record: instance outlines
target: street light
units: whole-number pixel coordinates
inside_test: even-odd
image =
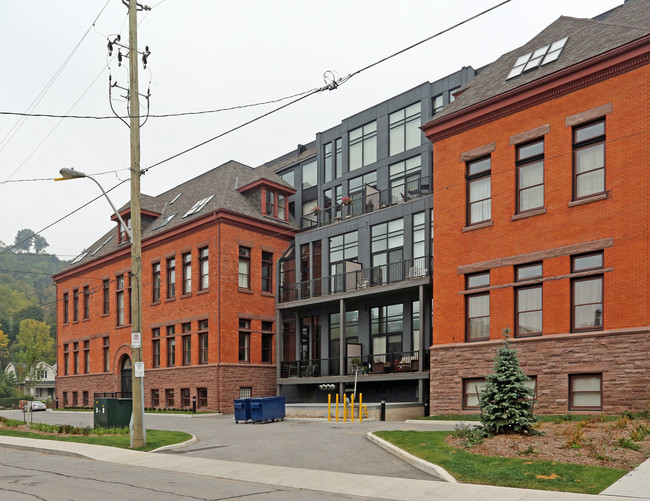
[[[87,178],[93,181],[98,186],[109,203],[122,226],[129,235],[129,240],[132,241],[132,230],[127,226],[106,192],[97,180],[91,176],[71,168],[62,168],[59,172],[62,177],[53,179],[56,181],[70,180],[71,179]]]
[[[131,438],[131,447],[140,447],[146,444],[146,438],[144,424],[143,375],[138,375],[137,366],[143,367],[141,353],[141,331],[142,321],[141,317],[142,291],[140,286],[142,273],[141,266],[141,251],[140,228],[139,224],[131,230],[126,224],[106,192],[97,180],[91,176],[79,171],[69,168],[63,168],[59,170],[61,177],[54,180],[58,181],[83,178],[91,179],[100,189],[112,208],[120,223],[128,235],[131,246],[132,270],[132,275],[135,279],[135,286],[136,292],[132,297],[131,305],[133,318],[132,323],[133,332],[139,336],[132,336],[132,357],[134,364],[132,371],[132,404],[133,412],[132,416],[133,432]],[[133,238],[133,231],[137,231],[137,239]],[[134,218],[133,209],[133,196],[132,199],[132,219]],[[134,340],[138,338],[137,344]]]

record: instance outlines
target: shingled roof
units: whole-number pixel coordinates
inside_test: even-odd
[[[293,192],[293,188],[269,168],[264,166],[253,168],[232,160],[226,163],[177,186],[157,196],[141,195],[141,209],[161,215],[156,218],[142,217],[142,240],[169,230],[219,210],[225,210],[251,218],[268,222],[291,229],[297,229],[294,223],[283,221],[263,215],[259,207],[248,197],[238,191],[239,188],[259,180],[264,180],[281,185]],[[71,266],[76,266],[106,255],[125,245],[118,245],[115,237],[117,229],[113,228],[72,260]],[[198,211],[188,214],[201,200],[206,202]],[[130,207],[128,203],[120,208],[120,212]]]
[[[430,120],[430,124],[464,109],[505,93],[541,78],[616,48],[650,33],[650,0],[629,0],[624,4],[592,19],[576,18],[562,16],[524,45],[503,55],[484,69],[461,89],[457,99]],[[566,37],[567,40],[558,59],[552,62],[507,80],[508,75],[519,57],[540,48],[553,43]]]

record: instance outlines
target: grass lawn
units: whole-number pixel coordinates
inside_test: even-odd
[[[418,419],[425,420],[444,421],[448,420],[455,421],[464,421],[468,422],[473,421],[479,421],[479,414],[445,414],[443,415],[436,415],[420,418]],[[593,415],[581,415],[568,414],[564,415],[536,415],[536,416],[540,422],[571,421],[581,421],[590,419],[594,417]],[[614,421],[622,417],[619,415],[614,415],[610,416],[600,416],[606,421]]]
[[[106,435],[98,436],[76,435],[51,435],[30,431],[7,429],[0,429],[0,435],[51,440],[65,441],[124,448],[129,448],[130,442],[129,434]],[[170,445],[186,441],[191,438],[191,434],[175,431],[147,430],[146,434],[147,446],[133,450],[146,451],[153,450],[163,446]]]
[[[525,459],[493,457],[473,454],[465,450],[449,447],[444,440],[450,432],[394,431],[377,431],[375,435],[420,458],[440,466],[446,470],[460,482],[489,485],[595,494],[599,493],[625,474],[626,470],[547,461],[537,461]]]

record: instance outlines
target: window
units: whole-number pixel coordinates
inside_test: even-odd
[[[420,305],[419,301],[412,301],[412,347],[413,351],[419,351],[421,344],[420,316]]]
[[[72,394],[72,405],[73,407],[77,407],[78,405],[78,391],[73,391]]]
[[[371,308],[371,324],[372,346],[373,354],[377,354],[398,353],[402,351],[403,329],[403,304],[389,305]]]
[[[167,329],[167,366],[171,367],[175,366],[175,326],[167,326],[166,331]]]
[[[128,324],[132,324],[132,290],[133,276],[131,272],[129,272],[128,275],[128,283],[127,292],[128,296],[127,297],[128,299],[126,303],[125,307],[128,308]]]
[[[166,389],[165,392],[165,406],[168,408],[172,408],[175,406],[174,393],[174,389]]]
[[[207,290],[209,287],[209,250],[207,246],[203,248],[199,249],[199,270],[200,274],[199,283],[199,290]]]
[[[291,170],[280,174],[280,177],[286,182],[295,188],[295,177],[294,172],[295,171]]]
[[[181,391],[181,406],[182,408],[186,408],[190,407],[190,389],[188,388],[182,388]]]
[[[250,320],[244,319],[239,319],[239,362],[250,362]]]
[[[275,217],[275,193],[267,188],[266,187],[265,194],[265,214],[272,217]]]
[[[262,251],[262,291],[267,292],[273,292],[272,287],[272,279],[273,257],[273,253]]]
[[[182,355],[183,365],[186,366],[191,365],[191,335],[186,335],[188,336],[183,336],[182,341],[182,348],[183,352]]]
[[[403,219],[398,219],[371,226],[372,271],[371,281],[372,285],[378,285],[400,281],[404,279],[403,247],[404,241],[404,223]]]
[[[239,394],[239,398],[251,398],[252,394],[252,388],[248,387],[240,387]]]
[[[239,288],[250,289],[250,249],[245,247],[239,247],[239,280],[238,284]]]
[[[103,340],[103,371],[105,372],[109,372],[110,370],[110,354],[109,337],[104,337]]]
[[[187,253],[182,255],[183,275],[183,294],[190,294],[192,286],[191,285],[192,270],[191,263],[191,253]]]
[[[69,347],[68,343],[63,345],[64,355],[64,375],[68,375],[69,373]]]
[[[175,258],[167,259],[167,298],[175,298],[175,283],[176,279],[175,272]]]
[[[440,95],[435,96],[432,101],[432,106],[433,114],[435,114],[443,110],[443,94],[438,94]]]
[[[73,322],[77,322],[79,318],[79,292],[76,288],[73,292]]]
[[[418,102],[403,109],[390,114],[389,117],[389,155],[394,155],[418,146],[421,144],[421,130],[419,130],[421,114],[421,104]]]
[[[197,388],[198,400],[198,407],[201,408],[206,408],[208,405],[208,392],[207,388]]]
[[[573,133],[574,175],[574,200],[599,194],[605,193],[605,119],[593,123],[574,128]]]
[[[515,337],[521,337],[541,334],[543,325],[542,316],[542,284],[524,286],[515,288],[515,307],[516,315],[515,324],[516,328],[515,333]],[[537,264],[523,265],[515,268],[515,278],[517,282],[529,280],[538,278],[542,278],[542,263],[535,263]]]
[[[360,269],[360,265],[356,264],[358,253],[358,235],[357,231],[347,233],[329,238],[329,243],[330,255],[329,257],[332,280],[331,287],[331,292],[336,292],[345,290],[346,284],[345,276],[348,271],[352,271],[352,268],[356,269]],[[353,287],[356,288],[356,282]]]
[[[317,162],[313,161],[302,165],[302,188],[307,189],[316,186],[318,182],[318,175]]]
[[[490,319],[489,308],[489,292],[466,295],[466,341],[489,340]],[[479,288],[489,286],[489,273],[485,272],[466,276],[466,289]]]
[[[427,248],[425,235],[426,221],[425,212],[420,212],[412,215],[413,228],[413,266],[420,270],[425,274],[425,260],[423,259],[427,254]]]
[[[602,374],[575,374],[569,376],[569,410],[602,410]]]
[[[568,37],[564,38],[539,48],[534,51],[525,54],[517,58],[512,69],[506,78],[506,80],[518,76],[524,72],[532,70],[542,65],[545,65],[558,59]]]
[[[155,327],[152,331],[152,367],[156,368],[160,367],[160,329]]]
[[[79,344],[80,343],[76,342],[73,345],[74,352],[73,353],[73,357],[74,363],[73,368],[74,374],[79,374]]]
[[[370,164],[376,162],[377,158],[377,126],[376,122],[372,122],[349,132],[349,171],[351,171]]]
[[[68,293],[64,293],[63,296],[63,323],[65,324],[69,323],[69,297]]]
[[[421,169],[421,159],[419,155],[400,162],[390,165],[389,169],[390,175],[391,205],[408,200],[411,197],[415,197],[419,196],[418,189],[419,189]]]
[[[152,266],[152,301],[156,302],[160,301],[160,296],[161,276],[160,271],[161,273],[161,267],[160,263],[154,263]]]
[[[343,167],[342,154],[343,147],[342,146],[342,138],[337,138],[335,141],[335,174],[336,172],[335,178],[339,179],[342,175],[343,171],[342,172]]]
[[[467,163],[467,221],[468,225],[480,223],[491,219],[491,157],[481,159]]]
[[[483,378],[478,378],[474,379],[467,379],[463,380],[463,410],[478,410],[480,407],[479,402],[480,396],[486,384],[486,380]]]
[[[517,213],[544,207],[544,139],[538,141],[517,147]]]
[[[348,205],[348,211],[346,215],[355,216],[363,214],[366,210],[367,204],[375,202],[379,206],[379,195],[376,188],[377,184],[377,172],[373,171],[360,176],[358,176],[349,180],[348,190],[350,201]]]
[[[208,320],[200,320],[199,323],[199,364],[208,364]]]
[[[200,211],[207,205],[214,196],[215,195],[211,195],[195,203],[183,216],[183,218],[199,212]]]
[[[90,296],[89,286],[84,286],[83,289],[83,316],[84,320],[89,318]]]
[[[84,407],[88,407],[89,405],[89,392],[87,391],[83,391],[82,394],[82,406]]]
[[[286,206],[287,200],[286,196],[282,194],[278,194],[277,217],[278,219],[287,221]]]
[[[124,285],[124,275],[119,275],[116,279],[116,324],[119,326],[124,325],[125,319],[125,308]]]
[[[323,145],[324,167],[324,182],[326,183],[334,179],[334,159],[332,142],[329,142]]]
[[[109,290],[110,292],[109,285],[109,280],[105,279],[104,281],[103,279],[103,313],[104,315],[108,315],[110,311],[110,305],[109,300],[110,302]]]
[[[329,349],[330,359],[339,357],[341,342],[341,318],[340,313],[329,314]],[[345,316],[345,338],[343,341],[343,347],[348,343],[358,343],[359,321],[359,314],[358,310],[347,310]],[[330,374],[334,373],[338,374],[338,359],[334,363],[330,365]]]
[[[160,398],[159,389],[152,389],[151,392],[151,406],[154,407],[159,407],[160,405]]]
[[[572,279],[572,331],[575,332],[579,331],[602,330],[603,326],[603,275],[598,275]],[[572,273],[603,269],[603,253],[599,252],[578,256],[574,256],[572,260]]]
[[[84,343],[84,374],[88,374],[90,371],[90,357],[89,344],[89,340],[85,340]]]
[[[262,321],[262,338],[261,359],[262,363],[272,363],[272,355],[273,333],[273,322]]]
[[[66,407],[68,406],[68,392],[63,392],[63,406]]]

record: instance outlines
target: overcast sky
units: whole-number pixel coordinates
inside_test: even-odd
[[[495,5],[501,0],[330,0],[326,2],[273,0],[227,2],[212,0],[152,0],[150,13],[139,13],[138,47],[150,46],[149,68],[139,70],[141,93],[151,89],[150,113],[159,114],[210,110],[271,100],[322,86],[325,70],[344,76]],[[591,17],[621,4],[623,0],[513,0],[493,11],[353,78],[334,91],[318,94],[180,157],[152,169],[142,179],[141,192],[154,196],[231,159],[254,167],[295,149],[297,144],[313,141],[315,134],[338,124],[345,118],[426,81],[434,81],[467,65],[478,68],[523,44],[560,16]],[[128,72],[107,57],[107,35],[121,33],[123,42],[128,45],[127,9],[120,0],[0,0],[0,45],[1,49],[0,112],[25,112],[40,98],[32,113],[111,116],[108,94],[109,71],[120,86],[128,87]],[[107,190],[129,176],[129,129],[120,121],[34,118],[19,122],[19,116],[0,115],[0,241],[10,245],[19,229],[41,230],[100,194],[98,188],[89,180],[52,182],[61,167],[71,167],[89,174],[104,173],[96,177]],[[275,104],[206,115],[150,119],[141,130],[141,167],[146,167],[279,106]],[[110,205],[102,198],[42,232],[50,245],[47,251],[70,260],[112,227]],[[128,181],[109,194],[118,208],[129,200]],[[115,90],[113,105],[118,113],[127,114],[122,91]]]

